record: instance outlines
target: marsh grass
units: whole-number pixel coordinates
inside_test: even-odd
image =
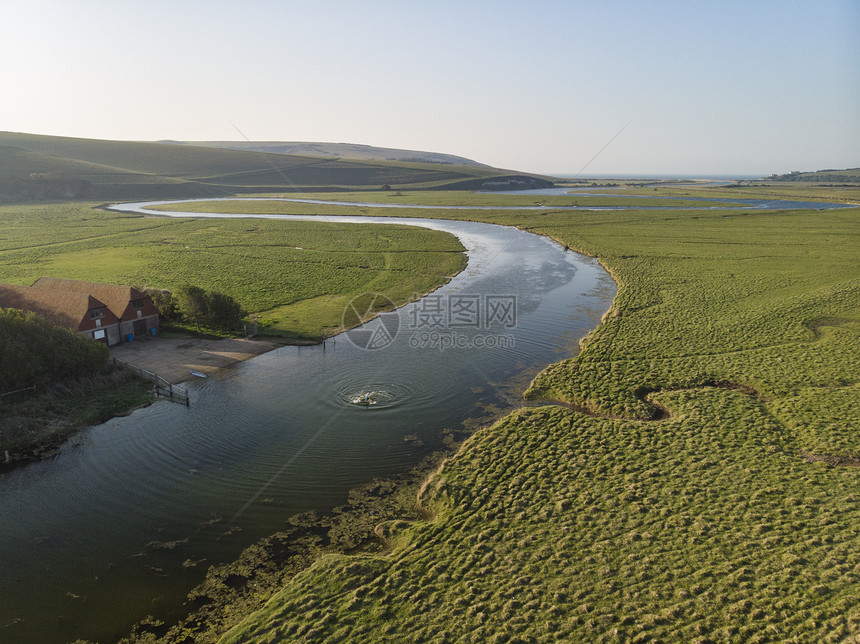
[[[223,641],[646,641],[842,641],[860,634],[858,469],[831,464],[860,455],[860,362],[860,236],[856,211],[704,211],[544,212],[406,209],[386,214],[474,219],[519,226],[601,259],[620,287],[604,323],[583,342],[579,356],[548,368],[534,380],[528,395],[535,400],[558,401],[588,410],[589,416],[556,405],[521,410],[480,431],[421,490],[421,522],[387,521],[376,527],[390,551],[347,556],[330,553],[296,575],[260,611],[238,625]],[[376,230],[360,247],[375,265],[332,242],[332,231],[303,224],[282,237],[260,221],[184,221],[103,215],[84,208],[51,207],[43,211],[4,209],[0,238],[4,268],[23,282],[51,263],[81,266],[90,250],[119,275],[123,248],[147,248],[145,264],[132,252],[129,276],[148,269],[156,275],[210,270],[199,262],[214,264],[212,287],[234,284],[262,302],[272,302],[270,291],[253,292],[240,267],[247,257],[273,271],[268,285],[283,279],[274,264],[291,262],[327,284],[348,284],[337,271],[380,272],[414,266],[411,249],[461,257],[446,237],[388,239]],[[331,214],[382,211],[331,206]],[[325,305],[326,293],[316,293],[304,302]],[[310,256],[289,245],[315,253],[314,269],[301,263]],[[92,261],[87,276],[106,270]],[[385,252],[395,242],[404,252]]]
[[[260,611],[236,627],[221,641],[597,641],[844,641],[860,635],[859,469],[804,460],[803,453],[856,456],[860,447],[860,360],[860,232],[857,209],[843,211],[546,213],[486,213],[475,216],[499,223],[515,223],[599,258],[619,283],[618,295],[603,324],[588,337],[579,356],[546,369],[531,385],[529,397],[573,403],[594,412],[590,416],[557,406],[523,409],[476,433],[425,487],[421,502],[429,520],[384,531],[392,550],[384,557],[326,557],[298,575]],[[669,410],[658,421],[655,408]]]
[[[151,383],[124,370],[107,369],[104,373],[78,379],[54,383],[33,393],[5,400],[0,405],[0,451],[8,450],[13,461],[43,456],[50,453],[80,428],[101,423],[115,416],[127,414],[131,410],[150,403],[153,398]]]
[[[735,198],[775,199],[805,201],[844,202],[857,204],[860,200],[860,185],[843,185],[839,186],[801,183],[771,182],[762,181],[721,187],[698,187],[660,186],[656,188],[631,188],[624,190],[619,194],[633,194],[684,197],[700,196],[710,198],[730,199]]]

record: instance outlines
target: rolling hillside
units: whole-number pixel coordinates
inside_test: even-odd
[[[552,185],[544,179],[477,165],[465,165],[379,160],[350,159],[150,142],[114,141],[0,132],[0,201],[11,202],[59,199],[96,199],[167,198],[229,195],[237,193],[312,190],[403,188],[433,188],[443,186],[476,189],[486,180],[498,185],[515,176],[524,185],[542,187]]]
[[[174,141],[160,141],[160,143],[264,152],[271,153],[359,160],[416,162],[426,163],[464,165],[473,167],[490,168],[489,166],[464,157],[441,153],[390,148],[348,143],[304,142],[291,141],[287,142],[229,141],[198,141],[194,142]]]

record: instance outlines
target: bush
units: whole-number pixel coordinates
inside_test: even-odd
[[[233,330],[241,326],[241,320],[245,314],[240,304],[230,296],[217,291],[207,291],[199,286],[186,285],[179,289],[176,298],[178,309],[186,321],[195,324],[199,333],[201,324],[214,328],[219,328],[222,333],[226,330]]]
[[[106,346],[84,338],[70,330],[55,325],[30,313],[24,313],[15,309],[0,309],[0,389],[0,393],[33,385],[42,385],[68,378],[74,378],[99,372],[104,368],[108,358],[108,351]]]

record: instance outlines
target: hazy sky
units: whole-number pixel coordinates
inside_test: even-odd
[[[129,140],[293,140],[347,142],[458,154],[497,166],[535,172],[583,173],[729,173],[752,174],[860,166],[860,0],[771,1],[767,0],[569,1],[271,1],[4,0],[0,8],[0,130]]]

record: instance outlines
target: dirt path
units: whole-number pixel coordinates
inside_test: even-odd
[[[281,345],[271,341],[238,339],[221,339],[211,340],[195,338],[166,339],[157,337],[146,337],[111,347],[109,355],[155,373],[175,384],[193,378],[190,372],[195,371],[210,375],[220,369],[274,349]]]

